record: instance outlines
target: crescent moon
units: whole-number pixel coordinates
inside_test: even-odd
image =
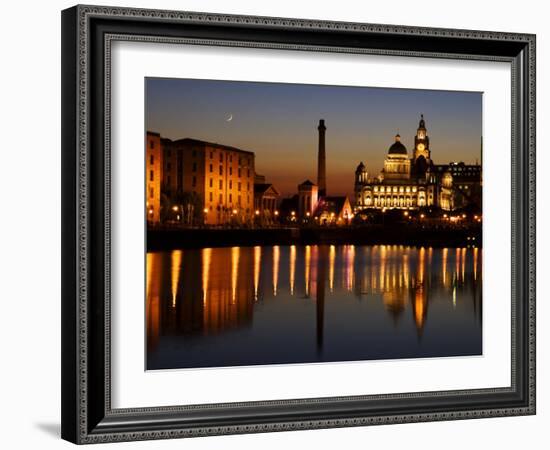
[[[226,120],[226,122],[228,122],[232,121],[233,117],[233,116],[231,113],[230,115]]]

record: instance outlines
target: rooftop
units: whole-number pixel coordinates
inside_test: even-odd
[[[173,141],[167,138],[163,138],[163,142],[164,142],[182,145],[192,145],[205,146],[231,151],[242,153],[254,156],[254,152],[243,150],[239,148],[226,145],[222,144],[214,143],[193,138],[184,138]]]

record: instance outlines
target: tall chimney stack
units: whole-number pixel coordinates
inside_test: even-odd
[[[325,133],[326,129],[324,119],[320,119],[318,127],[319,134],[318,155],[318,171],[317,175],[318,193],[319,197],[326,196],[326,167],[325,144]]]

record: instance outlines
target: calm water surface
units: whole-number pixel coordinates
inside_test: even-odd
[[[236,247],[147,253],[146,313],[147,335],[147,369],[229,366],[470,355],[480,355],[482,351],[482,300],[481,277],[482,250],[475,248],[420,248],[400,246],[313,245],[309,246]]]

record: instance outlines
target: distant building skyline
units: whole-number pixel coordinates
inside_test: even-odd
[[[440,165],[459,160],[471,164],[481,160],[482,110],[482,94],[478,92],[463,92],[357,87],[203,80],[146,78],[146,129],[171,139],[192,138],[232,146],[255,153],[256,172],[267,177],[284,197],[296,193],[297,185],[308,179],[317,180],[318,122],[324,118],[326,127],[326,172],[327,194],[353,197],[355,168],[361,160],[365,163],[369,172],[379,172],[396,133],[400,134],[410,157],[414,148],[414,138],[419,114],[424,114],[430,133],[433,160]]]

